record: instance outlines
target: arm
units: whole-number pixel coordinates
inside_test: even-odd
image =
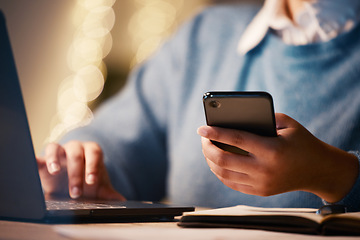
[[[159,200],[165,196],[165,184],[167,172],[166,131],[168,85],[174,82],[177,72],[173,67],[172,52],[175,47],[168,43],[159,53],[132,73],[125,88],[118,94],[102,105],[95,113],[93,121],[87,126],[73,130],[61,140],[57,148],[50,148],[54,152],[45,156],[58,156],[57,149],[66,152],[63,157],[57,157],[64,160],[58,160],[67,172],[77,172],[74,176],[82,176],[86,172],[85,178],[80,180],[67,180],[68,175],[71,179],[72,174],[64,175],[64,179],[51,182],[52,187],[46,188],[54,192],[59,191],[63,193],[69,189],[71,197],[79,194],[72,194],[70,189],[79,189],[86,180],[87,171],[85,166],[90,165],[101,166],[96,164],[88,163],[88,160],[93,159],[97,162],[103,162],[113,187],[128,199]],[[90,155],[80,155],[80,164],[74,164],[67,153],[72,151],[72,147],[75,142],[82,147],[88,143],[95,143],[101,151],[101,159],[97,160]],[[47,157],[50,161],[39,157],[39,166],[48,164],[47,172],[42,175],[43,182],[49,182],[48,174],[52,175],[51,162],[51,157]],[[69,165],[76,168],[66,170]],[[69,183],[68,187],[60,186]],[[82,152],[81,149],[74,152]],[[95,170],[90,172],[99,172]]]
[[[199,128],[198,132],[202,137],[203,151],[209,166],[216,176],[226,185],[238,191],[249,194],[264,196],[299,190],[311,192],[328,202],[338,202],[345,198],[357,181],[359,172],[359,162],[356,156],[329,145],[316,138],[296,121],[283,114],[276,114],[278,137],[274,138],[261,137],[247,132],[206,126]],[[246,156],[233,154],[219,149],[211,143],[210,139],[237,146],[251,153]]]
[[[64,189],[69,189],[70,196],[75,198],[81,196],[94,197],[94,193],[85,194],[91,190],[87,177],[92,175],[96,179],[109,178],[108,183],[128,198],[133,199],[158,200],[164,196],[165,188],[166,163],[163,134],[160,129],[160,123],[155,118],[151,109],[147,104],[151,103],[156,104],[157,100],[153,97],[152,101],[145,99],[143,76],[140,71],[134,73],[126,89],[103,105],[95,114],[95,118],[89,125],[70,132],[57,144],[49,145],[44,158],[38,158],[39,166],[46,164],[48,173],[43,173],[41,177],[44,186],[49,186],[43,189],[53,193],[65,193]],[[49,178],[49,174],[56,177],[55,179]],[[104,194],[100,196],[95,197],[103,198]],[[162,95],[151,92],[157,96]],[[161,104],[157,104],[159,108]]]

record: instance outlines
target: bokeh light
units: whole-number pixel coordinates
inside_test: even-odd
[[[73,40],[68,52],[67,60],[68,66],[73,73],[60,84],[58,94],[57,109],[57,113],[52,122],[50,136],[46,139],[45,143],[56,141],[69,130],[89,123],[93,117],[92,112],[88,106],[88,102],[92,101],[98,97],[103,89],[106,76],[106,67],[102,59],[110,52],[112,44],[111,30],[115,22],[115,15],[112,7],[116,0],[77,0],[74,11],[73,22],[76,29]]]
[[[181,12],[184,2],[183,0],[179,0],[175,1],[171,0],[153,0],[149,1],[145,0],[135,0],[134,3],[136,9],[129,22],[128,29],[130,35],[132,39],[132,48],[135,53],[131,65],[134,66],[140,63],[151,55],[159,46],[164,38],[169,36],[177,25],[177,15]]]
[[[104,82],[104,77],[100,69],[92,65],[89,65],[79,70],[74,77],[73,82],[74,82],[73,89],[78,100],[84,102],[88,102],[92,101],[98,97],[102,91],[103,90]]]
[[[88,105],[94,101],[102,92],[107,75],[107,69],[103,59],[108,55],[112,48],[113,42],[111,31],[115,23],[115,13],[113,9],[116,0],[77,0],[73,12],[72,21],[76,30],[75,31],[72,42],[68,50],[67,59],[67,64],[72,73],[60,84],[58,92],[57,113],[54,117],[50,127],[51,133],[45,143],[56,141],[68,131],[76,127],[85,125],[89,123],[93,117],[93,115]],[[196,7],[201,5],[203,6],[207,0],[197,0],[198,3],[194,2],[186,2],[183,0],[133,0],[128,2],[120,3],[125,5],[130,9],[131,13],[127,27],[127,32],[122,34],[126,34],[129,38],[130,45],[126,45],[131,52],[130,69],[147,59],[177,27],[181,15],[186,11],[190,12],[188,6]],[[192,13],[196,10],[191,9]]]

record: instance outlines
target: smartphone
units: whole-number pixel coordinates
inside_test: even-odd
[[[273,137],[277,137],[273,101],[272,96],[266,92],[232,91],[234,92],[208,92],[203,95],[203,102],[206,118],[207,125],[242,130],[257,134],[262,136]],[[224,150],[245,155],[249,153],[239,148],[222,143],[213,141],[215,145]]]

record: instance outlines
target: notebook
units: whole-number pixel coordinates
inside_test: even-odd
[[[176,206],[156,203],[132,201],[118,202],[97,201],[91,202],[81,203],[79,209],[79,204],[76,200],[66,201],[57,201],[64,205],[65,203],[73,205],[64,209],[53,203],[46,202],[42,189],[25,109],[22,95],[15,64],[7,31],[4,14],[0,11],[0,130],[0,219],[41,222],[121,222],[170,220],[186,211],[193,211],[194,207],[182,206]]]
[[[185,227],[210,228],[231,228],[254,229],[295,233],[310,234],[325,235],[360,236],[360,212],[346,212],[345,206],[339,205],[325,205],[319,209],[307,208],[268,208],[239,205],[238,206],[226,207],[222,208],[185,213],[178,222],[178,226]]]

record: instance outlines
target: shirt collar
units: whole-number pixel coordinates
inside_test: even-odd
[[[252,49],[258,45],[265,36],[270,26],[270,22],[274,19],[276,19],[275,16],[279,15],[278,12],[280,12],[280,16],[279,20],[275,23],[281,25],[291,20],[285,18],[281,13],[282,13],[281,9],[285,4],[284,0],[266,0],[263,6],[258,13],[250,23],[246,29],[239,42],[238,49],[239,53],[245,54]]]
[[[238,52],[243,55],[257,46],[263,39],[270,28],[275,30],[285,43],[293,45],[301,45],[321,41],[327,41],[341,33],[350,30],[359,20],[360,4],[360,0],[343,0],[339,1],[333,0],[304,2],[304,8],[294,16],[295,25],[286,12],[286,4],[285,0],[265,0],[264,4],[258,13],[250,23],[241,38],[238,45]]]

